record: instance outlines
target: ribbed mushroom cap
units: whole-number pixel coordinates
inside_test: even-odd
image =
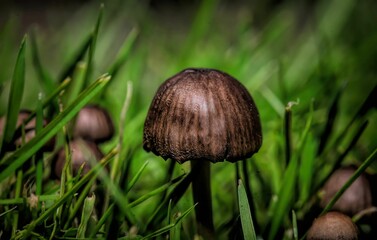
[[[328,213],[316,219],[309,230],[307,236],[307,240],[358,240],[358,230],[355,224],[353,223],[351,218],[341,213],[337,212],[328,212]]]
[[[190,160],[208,160],[212,162],[227,161],[233,162],[251,157],[260,148],[262,141],[261,127],[258,110],[251,96],[243,85],[228,74],[212,69],[186,69],[165,81],[158,90],[151,104],[144,126],[144,138],[143,143],[144,149],[166,159],[170,158],[180,163]]]

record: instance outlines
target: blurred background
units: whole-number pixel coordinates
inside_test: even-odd
[[[152,159],[148,167],[148,174],[143,179],[144,187],[138,184],[133,194],[140,195],[156,187],[156,179],[163,180],[167,162],[143,151],[141,146],[143,123],[149,105],[159,85],[166,79],[187,67],[201,67],[214,68],[227,72],[243,83],[252,95],[258,107],[262,123],[264,143],[259,153],[252,158],[255,162],[249,175],[256,176],[251,183],[258,209],[256,219],[260,226],[267,226],[271,219],[273,199],[279,191],[287,162],[284,162],[284,124],[285,108],[290,102],[292,106],[292,150],[296,150],[308,118],[313,118],[307,144],[302,154],[302,162],[318,159],[316,153],[325,132],[329,130],[330,139],[336,139],[358,112],[360,107],[364,106],[360,122],[368,120],[367,126],[350,151],[345,155],[342,164],[360,165],[377,146],[377,114],[375,110],[377,105],[376,87],[377,83],[377,0],[336,0],[332,1],[310,0],[295,1],[291,0],[247,1],[216,0],[200,1],[177,0],[122,1],[104,1],[104,14],[98,37],[91,82],[109,70],[125,41],[132,33],[137,35],[127,59],[107,88],[100,103],[108,109],[117,125],[129,82],[133,85],[131,104],[127,114],[125,136],[127,147],[133,151],[133,168],[137,169],[147,160]],[[0,2],[0,116],[6,113],[9,88],[19,45],[24,35],[34,36],[43,68],[55,83],[59,83],[61,74],[75,56],[93,29],[101,2],[92,0],[70,1],[4,1]],[[234,205],[225,204],[231,197],[226,194],[234,191],[234,166],[217,164],[213,166],[214,178],[214,208],[224,213],[215,215],[215,225],[227,226],[223,219],[229,219]],[[27,47],[26,84],[21,108],[35,109],[38,93],[48,94],[36,70],[31,50]],[[320,179],[333,170],[329,170],[323,175],[310,172],[306,190],[296,203],[298,216],[304,216],[307,210],[302,204],[317,192]],[[334,163],[333,156],[343,153],[358,130],[355,126],[325,157],[319,159],[315,169],[320,172],[323,166]],[[335,111],[334,122],[330,130],[324,128]],[[144,218],[149,217],[144,205],[137,212]],[[377,163],[367,170],[371,175],[377,172]],[[101,147],[106,151],[114,145],[115,140]],[[187,171],[187,165],[177,167],[177,172]],[[190,205],[190,201],[180,202],[186,210]]]

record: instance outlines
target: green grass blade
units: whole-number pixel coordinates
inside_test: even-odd
[[[80,95],[77,99],[55,118],[44,128],[43,128],[39,134],[32,139],[22,147],[4,159],[4,162],[8,164],[0,174],[0,182],[14,173],[16,169],[20,167],[25,162],[39,149],[50,139],[71,119],[76,115],[79,110],[83,107],[95,96],[99,93],[110,80],[110,76],[102,76],[95,82],[84,91]]]
[[[39,150],[40,151],[37,151],[35,155],[36,171],[36,195],[41,195],[42,193],[43,173],[43,151]],[[40,93],[38,97],[38,101],[36,113],[36,128],[35,130],[37,135],[40,132],[43,127],[43,122],[44,118],[43,117],[42,98],[42,94]]]
[[[139,32],[136,28],[135,28],[131,30],[131,31],[124,42],[117,56],[115,61],[110,67],[108,73],[113,76],[114,79],[116,75],[127,59],[131,51],[132,50],[138,36]]]
[[[198,204],[195,204],[195,205],[191,207],[184,212],[183,212],[181,216],[176,219],[174,223],[168,225],[160,229],[159,229],[152,233],[142,238],[143,239],[148,239],[156,237],[161,235],[169,231],[182,221],[195,207]]]
[[[93,58],[95,54],[96,45],[97,41],[98,34],[100,25],[102,20],[104,4],[101,4],[96,24],[91,36],[91,42],[89,48],[88,56],[87,67],[84,80],[84,83],[87,84],[91,76],[93,68],[94,68],[93,63]]]
[[[77,239],[81,238],[85,238],[87,227],[88,223],[93,211],[95,204],[95,195],[91,195],[93,196],[90,196],[85,199],[82,213],[80,225],[79,225],[76,237]]]
[[[49,105],[54,103],[55,98],[64,90],[70,85],[71,79],[67,78],[69,79],[64,80],[52,93],[52,94],[43,101],[42,106],[43,109]],[[33,118],[36,116],[36,112],[34,111],[35,112],[31,112],[27,119],[24,122],[25,125]],[[22,126],[21,126],[17,128],[15,134],[17,135],[21,135],[21,130]]]
[[[238,197],[239,209],[241,220],[242,229],[243,233],[244,239],[257,240],[255,232],[252,218],[246,191],[242,182],[242,180],[238,180]]]
[[[90,35],[86,37],[86,38],[78,50],[77,50],[73,59],[69,61],[67,65],[59,76],[58,80],[60,82],[64,80],[69,77],[72,77],[73,72],[77,65],[77,63],[84,59],[85,54],[88,49],[89,48],[91,43],[92,36],[90,33]]]
[[[22,41],[20,47],[17,58],[13,74],[11,86],[9,96],[8,107],[6,117],[6,121],[2,138],[2,144],[0,147],[1,151],[3,145],[10,143],[13,137],[17,122],[20,107],[23,95],[25,80],[25,54],[26,42],[27,36],[25,36]]]
[[[135,175],[130,181],[127,187],[127,188],[126,192],[128,193],[132,188],[138,180],[140,177],[142,173],[145,169],[149,162],[150,161],[146,161],[141,167],[137,173]]]
[[[294,210],[292,210],[292,223],[293,227],[292,225],[293,231],[293,238],[294,240],[298,240],[298,234],[297,219],[296,214]]]
[[[47,93],[51,92],[55,89],[56,85],[51,76],[42,65],[39,54],[38,47],[35,34],[35,30],[31,32],[30,41],[31,39],[31,50],[34,68],[38,76],[38,80],[40,81],[41,85],[45,90]]]
[[[85,63],[83,62],[78,62],[75,69],[73,73],[72,79],[70,83],[66,89],[65,93],[63,96],[63,101],[64,105],[68,105],[73,102],[74,98],[75,100],[79,94],[82,90],[84,86],[85,74],[87,67]]]
[[[163,185],[162,186],[147,193],[142,196],[129,204],[130,207],[134,207],[148,199],[164,191],[174,184],[178,182],[182,179],[184,178],[185,174],[184,174],[180,176]]]

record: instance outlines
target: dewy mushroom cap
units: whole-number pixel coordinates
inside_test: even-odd
[[[244,86],[228,74],[212,69],[186,69],[165,81],[158,90],[151,104],[144,126],[144,139],[143,143],[145,150],[150,151],[166,159],[170,158],[180,163],[190,160],[208,160],[214,162],[226,160],[232,162],[250,157],[259,150],[262,142],[261,126],[258,111],[252,98]]]

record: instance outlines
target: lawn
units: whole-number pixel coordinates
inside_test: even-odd
[[[206,238],[223,239],[304,239],[314,219],[331,210],[337,210],[335,203],[357,178],[365,177],[370,201],[359,210],[347,213],[356,225],[361,239],[369,239],[377,233],[377,161],[377,32],[375,15],[376,3],[371,0],[361,2],[353,0],[315,1],[271,1],[256,3],[210,0],[189,2],[185,1],[109,1],[102,4],[96,1],[88,1],[81,4],[53,5],[37,8],[9,4],[0,20],[0,210],[0,239],[193,239],[199,236],[195,210],[199,207],[193,200],[191,183],[194,175],[189,161],[179,164],[170,159],[165,159],[143,149],[144,122],[155,93],[164,81],[186,68],[211,68],[227,73],[242,83],[252,97],[259,112],[263,142],[258,152],[244,161],[212,163],[210,167],[211,202],[214,231]],[[79,136],[76,132],[79,114],[90,106],[107,111],[98,117],[113,125],[113,134],[99,140],[87,135]],[[336,170],[352,166],[352,171],[327,202],[323,200],[325,183]],[[356,197],[350,205],[362,205],[364,194],[352,193]],[[85,161],[72,164],[76,159],[75,151],[80,152]],[[34,25],[27,21],[32,13],[38,13]],[[103,121],[97,131],[108,130]],[[88,126],[97,118],[89,116]],[[63,163],[57,165],[57,159],[61,154]],[[22,113],[26,122],[18,122]]]

